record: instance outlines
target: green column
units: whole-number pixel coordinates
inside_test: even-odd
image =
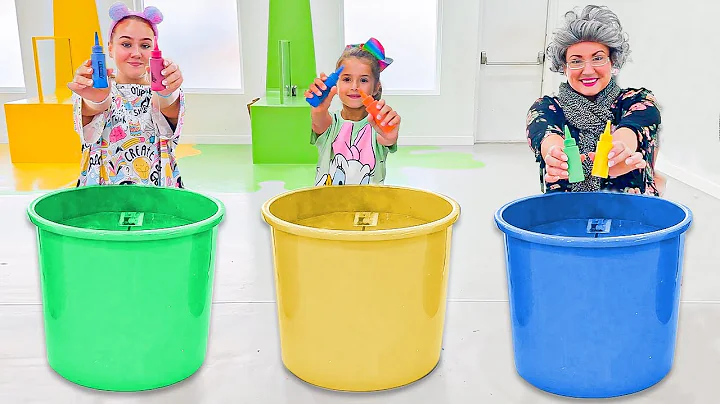
[[[280,67],[278,47],[279,41],[286,40],[290,42],[292,64],[291,69],[292,84],[297,85],[299,89],[308,86],[316,76],[316,64],[310,4],[310,0],[270,0],[269,7],[267,66],[267,80],[266,91],[280,90]]]
[[[310,0],[270,0],[269,7],[266,94],[250,106],[251,119],[253,164],[313,164],[317,162],[317,149],[309,143],[311,132],[311,106],[304,100],[303,92],[316,76],[316,66],[310,6]],[[290,84],[297,86],[297,97],[281,96],[281,71],[279,45],[280,41],[289,41],[290,55]]]

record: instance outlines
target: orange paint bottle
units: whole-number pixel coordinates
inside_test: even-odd
[[[377,122],[377,115],[381,109],[377,106],[378,102],[371,96],[367,94],[364,91],[360,90],[359,91],[362,98],[362,102],[369,114],[371,114],[376,121],[379,127],[386,133],[391,132],[395,127],[395,125],[389,126],[380,126],[380,122]]]

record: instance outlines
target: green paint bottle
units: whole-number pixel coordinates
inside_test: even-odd
[[[576,144],[576,142],[569,132],[569,128],[565,124],[565,137],[563,149],[568,158],[567,165],[568,163],[569,183],[575,183],[585,181],[584,173],[580,156],[579,148]]]

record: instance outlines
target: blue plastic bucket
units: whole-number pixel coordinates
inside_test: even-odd
[[[684,206],[656,197],[618,193],[552,193],[523,198],[505,205],[495,212],[495,223],[505,235],[506,259],[512,334],[516,369],[520,376],[539,389],[559,395],[582,398],[605,398],[634,393],[656,384],[670,372],[674,358],[685,233],[692,222],[692,212]]]

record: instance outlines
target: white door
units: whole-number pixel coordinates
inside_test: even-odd
[[[527,112],[534,101],[541,96],[544,70],[544,51],[546,47],[546,29],[550,0],[481,0],[480,25],[480,46],[476,94],[475,121],[475,142],[526,142],[525,127]]]

